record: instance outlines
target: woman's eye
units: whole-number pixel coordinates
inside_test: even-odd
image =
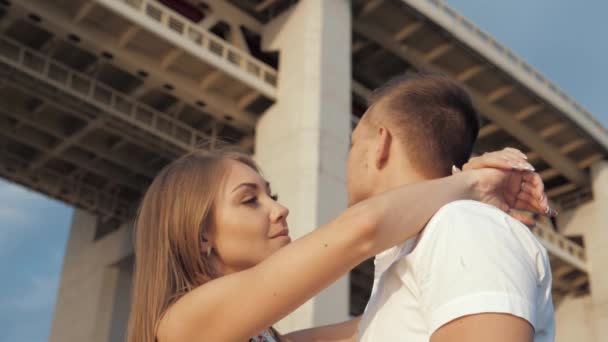
[[[270,196],[275,202],[278,201],[279,197],[277,194],[274,194]]]
[[[253,204],[257,203],[257,196],[256,198],[255,196],[243,202],[245,204]]]

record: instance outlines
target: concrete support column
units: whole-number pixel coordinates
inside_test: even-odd
[[[55,342],[87,341],[104,342],[122,340],[127,323],[125,319],[128,308],[131,279],[130,257],[132,253],[131,230],[128,225],[124,225],[117,230],[95,241],[96,217],[84,211],[75,209],[70,234],[66,251],[51,333],[50,341]]]
[[[288,219],[292,238],[298,238],[330,220],[346,208],[345,169],[349,141],[351,104],[350,99],[351,78],[350,59],[351,25],[350,0],[308,0],[301,1],[290,10],[268,24],[264,30],[263,43],[266,49],[280,51],[278,101],[258,122],[256,138],[256,157],[265,175],[273,183],[273,189],[279,193],[281,202],[292,210]],[[276,326],[282,332],[348,319],[349,292],[347,275],[335,284],[301,307]],[[277,282],[282,277],[278,273]]]
[[[608,226],[606,219],[606,214],[608,211],[608,161],[601,161],[591,166],[592,186],[593,194],[594,198],[593,225],[588,228],[585,234],[585,239],[587,254],[591,270],[590,275],[590,280],[591,300],[593,308],[593,317],[595,334],[595,338],[597,342],[605,340],[608,336],[608,276],[606,273],[606,264],[608,260]]]

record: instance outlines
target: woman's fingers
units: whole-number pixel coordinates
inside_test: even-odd
[[[520,193],[517,197],[513,206],[513,208],[538,214],[543,215],[547,214],[548,203],[547,205],[546,199],[541,199],[534,197],[527,193]]]
[[[463,167],[463,170],[486,168],[496,168],[504,170],[520,170],[533,171],[534,167],[518,154],[508,151],[499,151],[495,152],[487,153],[481,156],[471,158]]]
[[[514,210],[509,210],[508,214],[523,223],[527,226],[531,228],[532,228],[536,225],[536,221],[531,217],[524,213]]]
[[[521,151],[518,149],[510,147],[507,147],[503,150],[508,151],[514,153],[518,155],[522,158],[527,160],[527,156]]]
[[[524,173],[521,192],[517,194],[514,207],[515,207],[521,210],[525,210],[551,217],[556,216],[557,212],[551,208],[546,194],[544,191],[544,184],[538,174]]]
[[[522,191],[528,193],[533,196],[540,198],[545,194],[545,190],[544,183],[542,179],[538,173],[524,173],[522,176]]]

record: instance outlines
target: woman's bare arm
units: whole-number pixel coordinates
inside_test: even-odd
[[[451,177],[412,184],[392,190],[362,202],[348,209],[334,220],[276,252],[258,265],[247,270],[216,279],[187,293],[170,308],[159,325],[158,342],[185,341],[243,341],[276,322],[322,290],[364,260],[390,247],[402,243],[419,232],[434,213],[442,206],[454,200],[473,198],[499,202],[504,189],[496,189],[496,184],[490,183],[479,185],[479,180],[486,177],[476,171],[467,171]],[[542,212],[544,208],[536,206],[537,210]]]

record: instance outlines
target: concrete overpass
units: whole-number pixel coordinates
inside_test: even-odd
[[[124,332],[131,267],[130,222],[139,198],[157,171],[185,151],[216,146],[220,138],[254,153],[286,204],[293,209],[290,223],[298,237],[332,217],[345,207],[344,164],[350,130],[366,108],[366,99],[374,88],[406,70],[424,69],[444,72],[469,90],[484,119],[476,153],[513,146],[524,150],[545,181],[550,199],[562,214],[558,221],[543,220],[534,231],[552,255],[555,305],[567,299],[584,298],[594,310],[594,322],[608,321],[608,280],[598,269],[608,240],[600,214],[606,206],[608,133],[585,109],[518,56],[439,0],[337,0],[333,2],[281,0],[94,0],[4,0],[0,2],[0,176],[77,207],[67,249],[52,340],[115,340]],[[281,323],[283,330],[331,321],[362,312],[371,289],[372,265],[369,260]],[[94,297],[86,302],[76,299],[85,292]],[[582,325],[569,318],[558,324]],[[592,331],[603,330],[597,322]],[[604,330],[594,336],[608,336]]]

